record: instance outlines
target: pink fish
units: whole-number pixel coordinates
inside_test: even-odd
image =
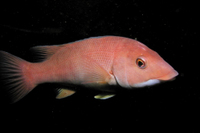
[[[2,77],[3,77],[7,85],[6,89],[11,98],[11,102],[16,102],[26,95],[38,85],[42,83],[55,83],[66,84],[66,88],[62,88],[58,89],[58,94],[56,98],[59,99],[69,96],[75,93],[75,90],[68,89],[67,85],[76,85],[85,86],[89,88],[99,88],[102,93],[94,97],[97,99],[106,99],[115,95],[115,91],[113,85],[118,85],[124,88],[131,88],[148,86],[156,84],[162,81],[166,81],[171,79],[178,75],[178,72],[176,71],[155,52],[143,44],[135,40],[123,37],[109,36],[102,37],[94,37],[71,43],[61,45],[45,46],[37,46],[32,48],[45,58],[42,62],[34,63],[28,62],[20,58],[0,50],[1,64],[0,68]],[[111,84],[111,89],[105,89]]]

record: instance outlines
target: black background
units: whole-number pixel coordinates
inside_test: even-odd
[[[93,92],[87,91],[81,91],[72,96],[62,100],[56,100],[53,90],[54,86],[46,84],[38,86],[27,96],[17,103],[10,105],[6,103],[6,99],[1,98],[1,103],[0,124],[2,131],[5,129],[9,131],[43,131],[47,132],[52,131],[60,131],[64,132],[79,131],[127,131],[132,132],[155,131],[162,132],[166,131],[175,132],[198,132],[199,120],[200,93],[198,83],[199,79],[198,48],[199,40],[197,40],[197,28],[199,16],[198,9],[199,4],[192,1],[158,1],[148,0],[144,1],[138,0],[122,0],[120,1],[110,0],[37,0],[31,1],[26,0],[16,1],[1,2],[0,7],[0,49],[11,53],[24,59],[31,61],[32,57],[28,49],[33,46],[61,44],[95,36],[114,35],[127,37],[139,40],[158,53],[180,73],[175,81],[164,83],[156,86],[124,92],[108,100],[103,101],[93,99]]]

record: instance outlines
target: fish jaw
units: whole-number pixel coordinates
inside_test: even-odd
[[[134,85],[131,86],[137,88],[148,86],[150,86],[160,83],[162,81],[168,81],[174,79],[178,74],[178,72],[174,70],[169,73],[163,76],[156,79],[151,79],[144,82],[134,84]]]
[[[135,83],[137,84],[132,85],[132,87],[139,88],[141,87],[150,86],[160,83],[160,80],[156,79],[152,79],[148,80],[144,82],[140,83]]]

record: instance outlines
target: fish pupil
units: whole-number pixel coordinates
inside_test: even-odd
[[[144,69],[145,67],[145,61],[143,59],[139,58],[136,60],[136,65],[137,63],[138,67]]]
[[[139,61],[138,64],[139,67],[142,67],[144,65],[142,61]]]

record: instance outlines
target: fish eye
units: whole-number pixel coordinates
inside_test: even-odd
[[[137,58],[136,61],[137,66],[142,69],[144,69],[146,67],[146,63],[145,63],[144,59],[140,58]]]

